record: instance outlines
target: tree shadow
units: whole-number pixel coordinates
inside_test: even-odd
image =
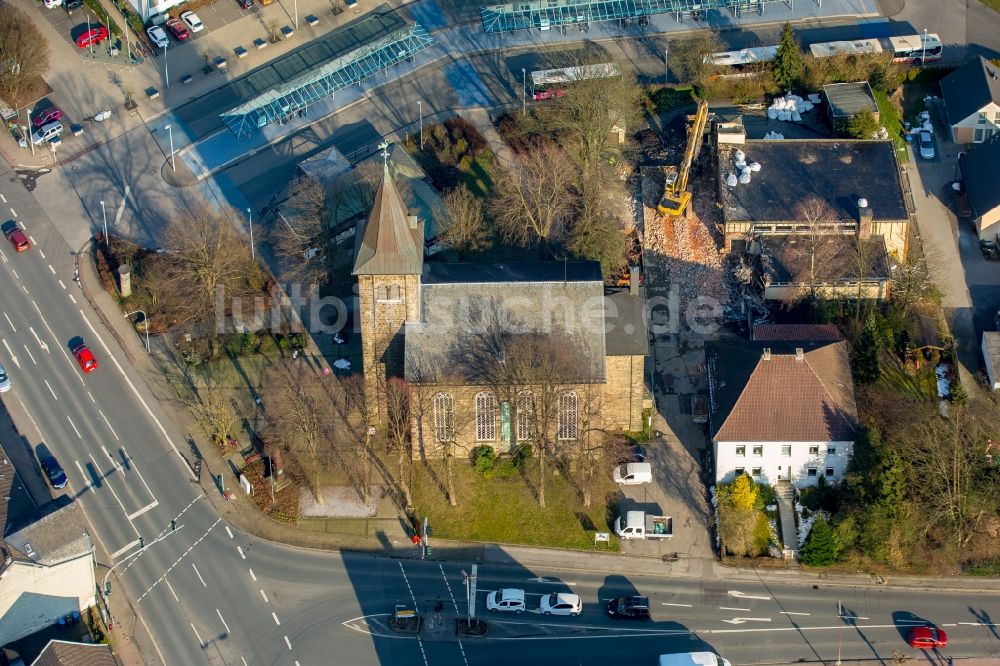
[[[990,613],[986,610],[981,608],[977,610],[969,606],[968,610],[980,623],[990,631],[994,638],[1000,639],[1000,634],[997,629],[996,625],[992,619]]]

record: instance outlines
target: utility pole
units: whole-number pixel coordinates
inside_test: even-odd
[[[172,125],[168,123],[165,127],[168,132],[170,151],[170,159],[173,172],[176,171],[175,164],[174,149],[172,137]]]
[[[669,47],[668,45],[664,47],[664,56],[665,78],[665,82],[664,80],[665,86],[669,81],[669,72],[668,59]]]
[[[247,208],[250,239],[250,243],[251,249],[252,259],[255,260],[255,252],[253,235],[252,218],[252,208]]]
[[[522,67],[522,116],[526,115],[526,69]]]
[[[25,128],[26,138],[30,147],[32,155],[35,155],[34,142],[32,136],[32,125],[30,107],[26,107],[26,112],[28,120],[27,128]]]
[[[838,635],[838,655],[836,663],[836,666],[841,666],[841,659],[842,637],[843,627],[844,621],[842,609],[842,604],[840,600],[838,600],[838,618],[839,622]]]
[[[104,231],[104,236],[106,247],[109,247],[109,243],[106,212],[105,202],[102,199],[100,202],[102,210],[103,225]]]
[[[925,63],[926,50],[927,40],[927,35],[928,31],[925,27],[923,31],[923,36],[921,58],[921,67],[924,67]]]
[[[419,125],[420,131],[420,149],[423,150],[424,146],[424,128],[422,112],[422,101],[418,100]]]

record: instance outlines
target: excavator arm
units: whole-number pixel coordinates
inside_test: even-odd
[[[668,173],[664,194],[657,208],[661,214],[669,216],[681,216],[691,200],[691,194],[687,189],[691,166],[698,155],[703,141],[703,135],[708,117],[708,105],[706,100],[699,100],[696,115],[688,117],[689,123],[687,130],[687,143],[683,160],[679,170]]]

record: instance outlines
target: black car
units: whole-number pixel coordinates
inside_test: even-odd
[[[643,620],[650,619],[649,601],[647,597],[639,596],[632,596],[630,597],[622,597],[609,601],[607,607],[607,611],[610,617],[614,618],[637,619]]]
[[[238,4],[244,9],[249,9],[254,5],[254,0],[237,0]]]
[[[64,6],[67,12],[72,12],[72,10],[80,8],[83,4],[83,0],[65,0]]]
[[[54,457],[50,455],[42,458],[40,462],[42,469],[53,488],[58,489],[65,488],[68,482],[67,476],[62,468]]]

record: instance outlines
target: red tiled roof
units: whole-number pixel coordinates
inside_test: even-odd
[[[31,666],[120,666],[108,645],[102,644],[88,644],[56,640],[51,640],[34,661]]]
[[[753,326],[753,340],[758,341],[815,341],[819,342],[834,341],[839,341],[843,339],[835,324],[758,324]]]

